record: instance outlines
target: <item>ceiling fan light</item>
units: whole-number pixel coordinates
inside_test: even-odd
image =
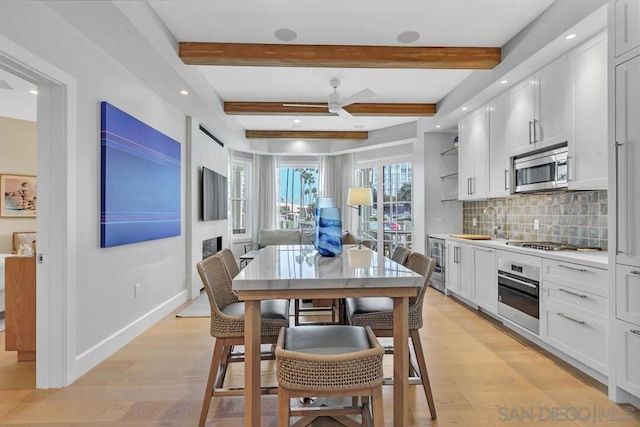
[[[337,114],[342,107],[340,106],[338,102],[329,102],[328,105],[328,111],[331,113]]]

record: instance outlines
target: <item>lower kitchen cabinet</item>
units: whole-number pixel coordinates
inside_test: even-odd
[[[616,324],[616,344],[618,351],[616,352],[617,362],[617,386],[636,396],[640,396],[640,327],[617,319]]]
[[[632,323],[636,325],[640,325],[640,267],[632,267],[618,264],[616,274],[616,318]]]
[[[447,268],[446,285],[447,291],[451,291],[457,295],[461,296],[469,301],[473,300],[474,293],[473,284],[473,246],[469,244],[465,244],[451,241],[447,241]]]
[[[497,270],[496,261],[496,250],[483,247],[473,246],[473,274],[475,296],[474,301],[478,306],[493,314],[497,314],[498,289],[496,275]]]
[[[608,329],[606,325],[606,318],[595,316],[589,311],[580,309],[576,306],[549,299],[543,303],[541,336],[547,343],[588,366],[601,373],[606,374],[608,370]]]

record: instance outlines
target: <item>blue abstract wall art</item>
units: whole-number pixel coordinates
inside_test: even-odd
[[[106,102],[101,102],[101,248],[109,247],[181,235],[181,147],[180,143]]]

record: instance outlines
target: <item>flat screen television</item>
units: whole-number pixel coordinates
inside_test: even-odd
[[[202,220],[205,221],[227,219],[227,177],[221,175],[203,166],[202,173],[202,195],[201,199],[202,205]]]

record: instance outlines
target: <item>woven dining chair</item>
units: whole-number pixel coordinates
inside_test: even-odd
[[[419,378],[410,378],[411,380],[419,379],[423,386],[432,419],[436,420],[436,411],[423,350],[418,330],[423,327],[423,318],[422,314],[424,298],[427,290],[431,275],[435,267],[435,261],[418,252],[412,252],[407,259],[406,267],[419,274],[424,276],[424,282],[417,297],[409,297],[409,336],[415,352],[416,360],[411,360],[411,371],[419,374]],[[393,337],[393,299],[385,297],[368,297],[364,298],[345,298],[346,317],[349,324],[361,326],[370,326],[377,337]],[[385,380],[385,384],[392,384],[392,381]],[[393,349],[388,349],[388,353],[392,353]]]
[[[403,246],[397,246],[394,250],[391,259],[396,262],[400,264],[405,265],[411,252],[411,250]]]
[[[231,277],[234,278],[240,271],[238,263],[232,250],[228,248],[223,248],[218,252],[221,256],[226,267]]]
[[[197,269],[206,290],[210,304],[211,312],[211,326],[210,333],[215,339],[215,343],[198,426],[204,426],[213,396],[220,395],[228,396],[230,395],[243,396],[245,391],[241,388],[227,389],[223,388],[228,363],[244,361],[244,355],[238,355],[232,352],[234,345],[244,345],[244,303],[239,301],[233,292],[231,277],[224,262],[223,255],[219,253],[200,261],[197,265]],[[260,301],[261,317],[261,344],[275,344],[281,327],[288,327],[289,305],[289,299]],[[261,354],[262,360],[274,360],[274,353]],[[266,393],[275,394],[277,388],[265,389]]]
[[[289,427],[290,416],[311,416],[297,422],[296,425],[307,425],[317,416],[362,415],[362,425],[384,426],[384,415],[382,398],[383,366],[384,349],[369,327],[340,325],[284,327],[280,332],[275,352],[276,358],[276,375],[278,382],[278,427]],[[319,397],[346,396],[353,398],[350,406],[317,407],[306,409],[296,408],[292,411],[290,399],[297,397],[306,397],[311,395]],[[360,396],[362,405],[357,405]]]

